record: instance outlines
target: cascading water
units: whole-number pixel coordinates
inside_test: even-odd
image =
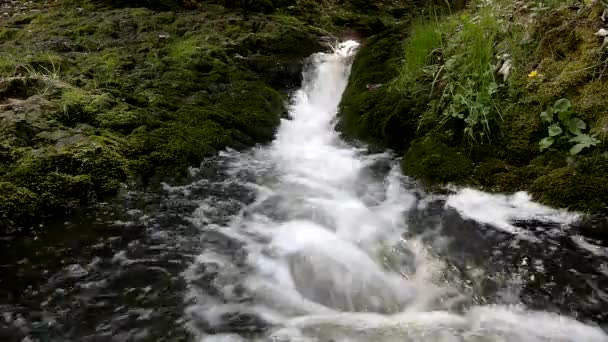
[[[219,243],[215,236],[184,274],[188,282],[186,313],[190,328],[200,341],[238,341],[243,339],[285,341],[607,341],[608,337],[601,329],[549,312],[526,310],[514,299],[503,301],[503,305],[480,305],[484,300],[467,299],[466,288],[453,279],[449,267],[433,251],[440,238],[403,238],[414,228],[412,220],[406,220],[408,213],[425,207],[425,201],[406,187],[407,179],[399,175],[390,154],[368,154],[343,142],[333,129],[335,114],[349,75],[350,64],[358,43],[350,41],[341,44],[331,53],[314,54],[304,74],[303,87],[293,95],[289,121],[284,119],[273,144],[244,153],[228,152],[221,157],[229,163],[230,182],[237,182],[254,191],[255,199],[247,205],[229,222],[214,223],[208,219],[215,209],[213,202],[202,205],[190,219],[208,235],[215,233],[230,243]],[[483,195],[467,190],[450,197],[446,203],[463,215],[516,235],[519,231],[513,221],[529,218],[542,222],[571,222],[574,216],[533,204],[524,194],[483,199]],[[528,212],[516,209],[528,205]],[[540,235],[557,230],[545,229]]]
[[[175,342],[197,341],[361,341],[608,342],[608,337],[596,324],[608,324],[608,248],[585,233],[595,227],[578,221],[577,215],[548,208],[532,202],[527,194],[499,195],[461,188],[448,195],[423,193],[415,182],[401,175],[394,157],[390,153],[374,154],[343,142],[332,127],[357,44],[347,41],[330,53],[314,54],[305,70],[302,89],[293,94],[289,120],[283,120],[274,143],[245,152],[225,151],[192,170],[191,183],[179,186],[165,184],[160,192],[140,192],[127,189],[117,198],[74,215],[67,221],[47,225],[34,236],[0,242],[0,341]]]

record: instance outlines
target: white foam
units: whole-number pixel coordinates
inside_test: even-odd
[[[510,233],[529,239],[535,239],[525,230],[517,227],[512,223],[516,221],[534,220],[542,222],[563,224],[564,225],[572,223],[578,219],[579,215],[575,213],[554,209],[532,201],[531,196],[525,192],[517,192],[513,194],[492,194],[472,189],[466,188],[460,190],[455,194],[449,196],[446,203],[446,207],[450,207],[456,209],[460,215],[466,218],[472,219],[480,223],[486,224]]]
[[[232,290],[237,282],[246,288],[250,300],[233,302],[216,299],[191,285],[187,300],[193,302],[188,311],[195,322],[198,318],[212,325],[220,325],[224,314],[233,312],[252,313],[270,323],[269,332],[260,340],[287,341],[371,341],[462,342],[606,342],[608,337],[596,328],[559,316],[503,307],[475,307],[459,315],[447,309],[464,295],[440,281],[444,267],[442,262],[432,257],[424,244],[417,240],[405,241],[400,234],[408,230],[403,215],[417,203],[414,196],[406,190],[397,165],[383,178],[370,176],[369,166],[392,158],[387,154],[367,155],[343,142],[333,128],[339,101],[348,79],[351,59],[358,43],[347,41],[330,53],[315,54],[312,58],[312,67],[305,71],[303,88],[294,94],[290,112],[291,120],[283,120],[274,143],[245,153],[224,152],[221,157],[231,160],[235,179],[242,171],[255,172],[255,182],[246,185],[257,193],[256,200],[226,227],[204,226],[205,230],[220,233],[243,244],[248,254],[244,266],[231,262],[232,258],[205,251],[184,276],[192,283],[196,282],[198,265],[214,263],[219,274],[212,282]],[[512,195],[491,195],[465,188],[449,198],[446,205],[455,208],[464,216],[516,234],[524,233],[512,224],[514,220],[534,219],[549,222],[571,223],[575,215],[540,206],[523,193]],[[208,336],[191,325],[202,341],[241,341],[236,335]],[[211,211],[203,205],[196,214],[202,218]]]

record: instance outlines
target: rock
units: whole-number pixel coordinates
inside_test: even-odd
[[[48,118],[59,110],[57,106],[37,94],[24,100],[16,99],[9,99],[0,105],[0,138],[16,146],[26,146],[35,135],[41,132],[49,129]]]
[[[512,63],[510,59],[507,59],[502,65],[499,71],[498,70],[498,74],[503,75],[503,81],[505,81],[506,82],[509,76],[511,68],[512,68]]]
[[[73,264],[68,266],[64,269],[64,270],[68,278],[81,278],[87,276],[89,272],[80,265],[78,264]]]
[[[369,91],[375,91],[379,89],[379,88],[383,86],[383,84],[367,84],[366,87]]]
[[[608,30],[601,28],[603,29],[598,30],[595,34],[595,35],[600,37],[604,37],[608,36]]]

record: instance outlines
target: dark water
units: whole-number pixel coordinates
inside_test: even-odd
[[[245,253],[239,242],[214,230],[205,232],[188,219],[200,204],[212,202],[217,205],[215,215],[207,215],[209,225],[223,225],[254,199],[253,190],[222,181],[233,176],[224,172],[226,161],[218,157],[202,166],[202,171],[183,192],[172,189],[154,193],[123,193],[121,197],[108,203],[84,210],[65,222],[50,222],[35,236],[6,239],[0,242],[1,259],[0,294],[0,341],[21,341],[27,336],[33,341],[188,341],[193,338],[186,328],[184,293],[187,285],[182,273],[204,248],[222,249],[235,259],[244,258]],[[477,302],[511,302],[519,300],[532,308],[563,313],[583,321],[608,325],[608,256],[595,254],[573,242],[570,234],[557,237],[543,236],[543,243],[532,243],[461,217],[455,210],[445,207],[445,199],[436,199],[423,209],[410,211],[405,218],[413,229],[407,235],[423,235],[440,227],[441,235],[449,239],[433,250],[450,262],[453,275],[469,287]],[[263,324],[250,317],[238,317],[213,331],[250,333],[260,329]],[[517,222],[521,227],[542,236],[544,231],[554,228],[549,223],[533,222]],[[221,290],[214,287],[214,270],[207,270],[207,279],[200,279],[199,285],[211,292]],[[472,267],[484,269],[483,280],[470,274]],[[430,245],[437,241],[432,233],[427,239]],[[238,176],[245,178],[252,176],[244,173]],[[513,292],[504,293],[509,286]]]

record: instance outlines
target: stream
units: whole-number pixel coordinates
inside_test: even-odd
[[[225,151],[190,170],[190,181],[184,184],[163,184],[162,191],[146,193],[124,189],[117,198],[77,212],[68,221],[49,223],[30,236],[0,240],[0,341],[397,341],[608,342],[608,247],[583,234],[580,215],[536,204],[527,193],[490,194],[468,188],[452,188],[448,194],[426,193],[414,180],[400,174],[398,158],[390,152],[378,153],[345,142],[334,129],[335,117],[358,44],[348,40],[330,52],[311,55],[303,74],[302,88],[292,94],[288,119],[283,120],[273,143],[246,151]]]

